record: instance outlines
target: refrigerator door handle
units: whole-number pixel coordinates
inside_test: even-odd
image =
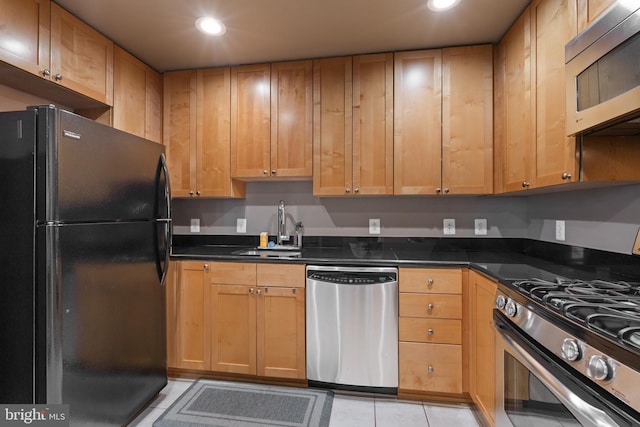
[[[165,237],[165,242],[164,265],[160,266],[160,260],[158,260],[160,276],[160,286],[164,286],[169,266],[172,238],[171,202],[171,192],[168,169],[164,152],[160,156],[160,161],[164,178],[165,187],[164,190],[165,204],[166,208],[165,217],[157,219],[157,223],[164,223],[165,231],[164,235]]]

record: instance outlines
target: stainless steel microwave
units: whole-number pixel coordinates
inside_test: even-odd
[[[640,0],[618,0],[612,7],[568,44],[565,49],[566,67],[567,135],[587,134],[605,129],[612,135],[640,135]]]

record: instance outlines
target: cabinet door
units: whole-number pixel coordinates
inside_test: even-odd
[[[393,54],[386,54],[362,55],[353,57],[353,193],[366,195],[387,194],[393,194]]]
[[[161,88],[159,74],[130,54],[119,47],[114,46],[114,82],[113,123],[114,127],[144,138],[159,142],[161,141],[161,123],[160,114],[162,103],[160,98]]]
[[[394,194],[435,194],[441,183],[441,109],[442,91],[441,68],[441,50],[429,50],[427,51],[403,52],[395,54],[394,131]]]
[[[472,398],[486,419],[490,420],[490,424],[493,425],[494,415],[495,380],[494,353],[494,332],[492,327],[495,296],[497,285],[493,282],[474,272],[470,272],[470,284],[472,320],[471,318],[472,340],[471,370],[472,374],[471,383],[471,392]]]
[[[462,349],[460,345],[416,343],[410,342],[399,342],[399,388],[406,390],[462,394]]]
[[[164,103],[163,140],[166,147],[166,153],[173,197],[188,197],[194,194],[196,186],[196,102],[196,70],[164,73]]]
[[[256,375],[256,286],[238,285],[211,284],[211,296],[212,352],[211,367],[213,371]]]
[[[283,177],[312,177],[312,141],[313,133],[312,122],[313,64],[311,60],[278,63],[271,64],[271,156],[270,167],[272,176]]]
[[[258,64],[231,68],[231,177],[244,178],[266,177],[271,175],[270,160],[270,139],[271,135],[270,124],[270,64]]]
[[[48,78],[44,71],[49,72],[50,66],[50,0],[0,0],[0,60],[11,64],[28,72]]]
[[[108,105],[113,105],[113,42],[102,35],[54,3],[51,3],[51,78],[63,86]]]
[[[442,191],[446,194],[489,194],[493,192],[493,50],[491,45],[444,49],[442,54],[443,80],[442,113],[443,122],[442,129]]]
[[[615,0],[577,0],[577,7],[578,15],[577,19],[578,23],[578,32],[582,31],[612,5],[617,1]]]
[[[210,328],[210,306],[209,283],[207,275],[208,264],[200,262],[181,262],[179,268],[176,293],[176,328],[176,366],[180,368],[206,370],[210,370],[210,339],[211,335]]]
[[[286,287],[266,287],[258,289],[257,302],[257,372],[259,376],[302,379],[306,378],[305,361],[305,301],[304,288]]]
[[[575,137],[566,137],[566,99],[561,94],[566,93],[565,84],[565,45],[577,35],[576,1],[556,0],[537,0],[531,4],[532,55],[535,59],[535,72],[532,76],[535,99],[535,176],[535,186],[539,187],[576,181],[576,155]]]
[[[502,166],[502,191],[515,191],[525,189],[532,183],[533,178],[529,161],[534,155],[532,119],[531,69],[530,8],[527,8],[510,29],[500,43],[499,48],[498,71],[502,89],[502,110],[496,113],[500,115],[496,125],[502,127],[500,134],[501,140],[496,143],[501,147],[498,153],[499,158],[496,163]]]
[[[231,131],[230,120],[230,68],[220,68],[219,69],[199,70],[197,76],[197,88],[196,173],[197,190],[202,197],[243,197],[245,193],[245,183],[232,182],[230,167],[230,135]]]
[[[317,196],[330,195],[350,195],[352,190],[352,57],[342,57],[314,60],[314,72],[313,76],[314,88],[313,101],[314,126],[313,147],[313,194]]]

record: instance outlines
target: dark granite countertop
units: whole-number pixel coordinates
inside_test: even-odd
[[[293,258],[280,258],[238,255],[239,251],[255,247],[258,238],[254,236],[173,236],[172,259],[245,261],[258,262],[282,262],[327,265],[369,265],[441,267],[468,266],[485,273],[504,283],[533,278],[553,280],[557,277],[588,280],[615,280],[640,281],[640,257],[525,239],[424,238],[361,238],[305,237],[304,245],[301,256]]]

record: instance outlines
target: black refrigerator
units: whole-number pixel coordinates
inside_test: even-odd
[[[163,146],[50,106],[29,107],[26,111],[0,113],[0,404],[69,404],[71,426],[124,425],[167,384],[166,367],[165,283],[171,237],[170,191]]]

